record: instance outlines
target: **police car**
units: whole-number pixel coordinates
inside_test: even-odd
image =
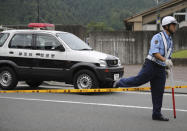
[[[116,80],[123,76],[124,69],[121,65],[119,58],[110,55],[95,51],[90,47],[83,41],[76,36],[71,33],[51,30],[34,30],[30,29],[28,30],[10,30],[4,31],[0,33],[0,88],[7,90],[8,89],[14,89],[19,81],[24,81],[31,87],[37,87],[42,84],[43,81],[57,81],[64,82],[68,84],[73,84],[76,89],[106,88],[110,86],[107,85],[107,80],[108,78]]]

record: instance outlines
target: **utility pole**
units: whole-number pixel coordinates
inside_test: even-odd
[[[38,18],[37,19],[39,24],[40,22],[40,7],[39,3],[40,5],[39,0],[37,0],[37,8]]]
[[[156,21],[157,27],[157,31],[160,31],[160,0],[156,0],[157,6],[157,16]]]

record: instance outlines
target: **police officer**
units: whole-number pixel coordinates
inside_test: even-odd
[[[172,65],[171,57],[173,46],[172,38],[171,37],[176,30],[176,25],[178,24],[175,18],[171,16],[167,16],[163,18],[162,23],[163,31],[154,35],[151,41],[151,44],[147,58],[146,58],[141,70],[138,75],[133,77],[127,78],[122,78],[114,83],[114,87],[134,87],[139,86],[146,83],[150,81],[152,98],[153,107],[152,118],[153,120],[168,121],[169,121],[169,119],[164,117],[161,113],[161,110],[163,98],[164,89],[166,80],[166,68],[172,68],[173,64]]]

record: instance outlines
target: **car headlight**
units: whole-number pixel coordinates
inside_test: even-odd
[[[99,60],[99,63],[101,67],[106,67],[107,65],[106,61],[104,60]]]
[[[118,58],[118,66],[121,66],[121,62]]]

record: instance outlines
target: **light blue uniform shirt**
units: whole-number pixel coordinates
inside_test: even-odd
[[[164,58],[165,54],[165,48],[164,43],[162,37],[160,33],[156,33],[158,34],[154,35],[151,41],[151,47],[150,45],[149,55],[153,56],[154,53],[160,53]],[[171,55],[173,50],[173,44],[171,36],[168,36],[166,32],[164,31],[162,32],[164,33],[167,43],[167,52],[171,46],[172,50],[169,56],[169,59],[171,59]],[[157,59],[156,62],[161,65],[164,66],[166,66],[165,63]]]

